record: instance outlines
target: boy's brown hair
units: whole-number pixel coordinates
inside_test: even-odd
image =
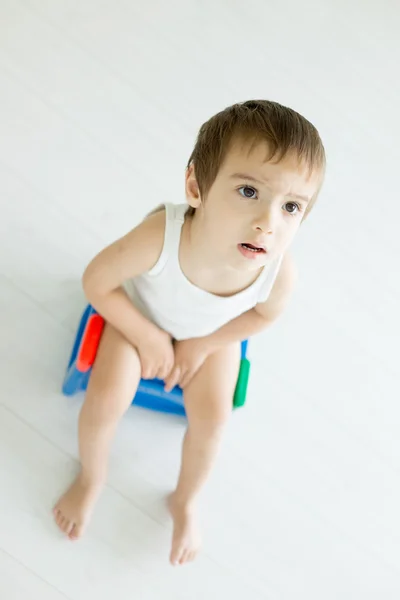
[[[202,125],[199,131],[195,146],[189,159],[187,167],[194,165],[196,179],[199,187],[200,195],[205,198],[217,175],[232,141],[238,139],[255,144],[263,141],[267,143],[271,153],[266,159],[279,161],[292,152],[298,156],[299,162],[309,168],[310,172],[321,171],[321,185],[325,169],[325,151],[317,129],[306,119],[295,111],[278,103],[265,100],[251,100],[230,106],[215,115]],[[320,186],[317,192],[308,206],[306,213],[309,212],[317,197],[320,190]],[[193,215],[195,211],[191,206],[187,214]]]

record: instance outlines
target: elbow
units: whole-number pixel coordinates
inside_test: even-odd
[[[260,329],[263,329],[269,326],[275,319],[277,315],[272,313],[270,309],[269,309],[264,305],[262,304],[257,306],[253,309],[257,319]]]
[[[92,304],[92,290],[86,274],[84,272],[81,282],[83,291],[87,301]]]
[[[95,306],[100,301],[107,297],[116,289],[107,284],[105,274],[94,268],[89,264],[82,276],[81,282],[84,294],[89,303]]]
[[[82,276],[81,282],[84,294],[86,298],[92,305],[93,299],[99,296],[99,291],[95,281],[92,275],[90,264],[85,270]]]

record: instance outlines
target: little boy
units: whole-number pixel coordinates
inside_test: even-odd
[[[295,111],[273,102],[253,100],[231,106],[214,116],[202,126],[186,170],[186,204],[165,204],[157,209],[132,231],[99,253],[88,266],[83,276],[83,286],[88,300],[107,321],[79,420],[80,474],[54,508],[55,520],[62,531],[73,540],[82,535],[100,491],[106,479],[109,450],[118,422],[130,405],[140,378],[161,378],[169,391],[178,383],[183,390],[188,423],[183,445],[181,470],[177,486],[168,503],[173,522],[173,534],[170,560],[172,564],[183,564],[194,559],[201,544],[196,515],[196,501],[214,463],[224,429],[231,413],[240,360],[240,341],[262,330],[278,317],[289,300],[295,280],[295,270],[288,249],[301,223],[315,202],[324,177],[325,157],[323,145],[315,127]]]

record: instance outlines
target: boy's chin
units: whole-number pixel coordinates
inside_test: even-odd
[[[252,261],[244,259],[240,259],[236,261],[234,265],[232,265],[235,270],[243,272],[254,272],[259,270],[266,265],[268,261],[264,260],[252,260]]]

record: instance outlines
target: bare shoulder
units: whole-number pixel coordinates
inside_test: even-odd
[[[138,225],[124,236],[112,244],[108,248],[109,252],[133,261],[133,265],[140,264],[140,268],[144,271],[152,268],[157,261],[162,251],[164,241],[165,227],[165,209],[150,214]]]
[[[159,257],[164,243],[165,225],[166,216],[165,215],[165,207],[159,207],[145,217],[143,221],[121,239],[126,244],[134,249],[139,242],[151,252],[153,256]]]
[[[148,271],[156,264],[162,252],[164,242],[165,224],[165,210],[158,210],[147,217],[135,228],[100,252],[89,264],[83,276],[83,282],[84,288],[88,288],[100,294],[104,294],[118,287],[125,281]]]
[[[292,254],[286,253],[283,258],[271,292],[267,300],[256,305],[257,312],[266,318],[272,320],[279,316],[286,307],[291,297],[298,278],[298,273]]]

